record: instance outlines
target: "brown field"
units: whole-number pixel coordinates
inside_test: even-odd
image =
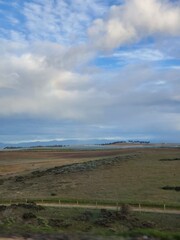
[[[157,202],[171,204],[180,204],[180,192],[172,190],[163,190],[162,187],[167,186],[180,186],[179,171],[180,173],[180,161],[175,160],[169,161],[160,161],[160,159],[171,159],[180,158],[180,149],[176,148],[148,148],[146,149],[124,149],[112,150],[72,151],[12,151],[0,152],[0,161],[1,179],[6,179],[0,187],[1,198],[54,198],[65,199],[114,200],[128,202],[128,201],[137,202]],[[128,157],[121,160],[115,164],[100,166],[92,170],[86,170],[79,172],[71,172],[64,174],[46,174],[42,176],[30,177],[32,176],[29,172],[35,169],[44,169],[80,162],[86,162],[93,159],[112,158],[115,156]],[[6,178],[17,173],[29,176],[21,182],[15,181],[15,178]],[[6,172],[2,171],[6,168]]]
[[[89,151],[81,150],[83,151],[75,150],[70,151],[44,150],[37,150],[39,151],[30,150],[22,151],[24,150],[14,151],[16,150],[10,151],[0,151],[0,176],[24,173],[37,169],[41,169],[48,168],[56,166],[60,166],[74,163],[83,162],[103,157],[114,156],[125,153],[134,152],[134,150],[120,149],[114,150],[93,150]]]

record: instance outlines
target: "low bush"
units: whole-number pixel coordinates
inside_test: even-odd
[[[29,220],[30,219],[37,218],[37,216],[31,212],[26,212],[28,213],[24,213],[22,217],[24,220]]]

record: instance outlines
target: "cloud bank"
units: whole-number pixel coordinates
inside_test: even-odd
[[[179,54],[178,50],[180,30],[180,6],[178,2],[155,0],[131,0],[115,2],[111,5],[106,1],[95,0],[91,1],[75,0],[68,3],[64,0],[58,1],[50,1],[34,0],[26,2],[15,1],[4,3],[0,2],[1,12],[5,14],[9,10],[9,16],[3,19],[5,24],[1,23],[0,40],[1,47],[0,70],[0,123],[6,119],[26,119],[39,121],[38,126],[41,130],[41,123],[45,118],[51,125],[55,121],[54,129],[50,128],[52,132],[51,136],[60,129],[65,128],[60,137],[64,137],[69,129],[75,128],[79,131],[71,131],[77,138],[82,136],[80,125],[84,126],[82,131],[87,131],[86,137],[105,137],[102,130],[110,137],[137,135],[161,138],[165,135],[176,133],[180,134],[180,107]],[[9,135],[16,130],[16,126],[8,132],[8,122],[5,126]],[[42,129],[42,135],[46,134],[48,127]],[[23,127],[22,134],[27,131]],[[15,138],[17,133],[13,133]]]
[[[146,0],[142,1],[136,0],[125,1],[124,5],[117,6],[115,5],[110,8],[109,13],[106,19],[96,19],[93,24],[89,29],[89,34],[96,47],[105,50],[110,50],[118,47],[124,44],[129,44],[142,38],[155,35],[155,36],[168,35],[176,36],[180,34],[180,9],[178,5],[173,4],[169,1],[159,0]]]

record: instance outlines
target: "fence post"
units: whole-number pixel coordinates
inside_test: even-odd
[[[79,204],[77,199],[77,206]]]
[[[61,204],[61,200],[59,200],[59,204]]]
[[[97,207],[97,200],[96,202],[96,209]]]
[[[166,205],[164,203],[164,212],[166,209]]]
[[[116,203],[117,209],[118,212],[118,202]]]
[[[141,213],[141,204],[139,202],[139,210]]]

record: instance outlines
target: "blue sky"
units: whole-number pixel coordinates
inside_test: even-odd
[[[58,139],[83,138],[106,138],[123,140],[128,139],[137,139],[168,142],[180,142],[180,23],[180,1],[160,0],[111,0],[25,0],[0,0],[0,122],[0,142]]]

